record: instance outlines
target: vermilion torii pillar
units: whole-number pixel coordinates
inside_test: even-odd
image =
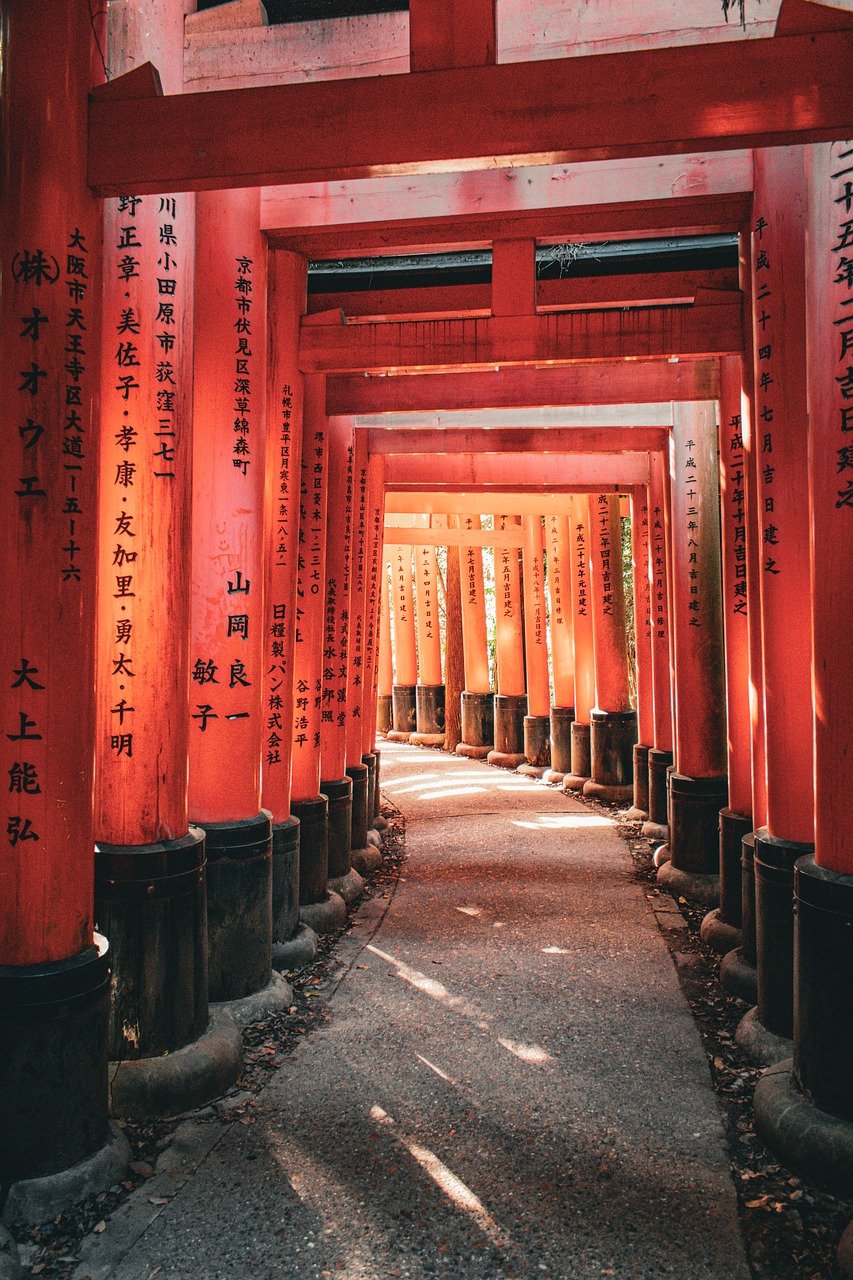
[[[652,666],[652,639],[648,488],[633,488],[631,495],[632,576],[634,597],[636,688],[637,696],[637,735],[639,740],[634,747],[633,805],[626,816],[632,820],[641,821],[648,820],[648,757],[654,738],[653,730],[654,708]]]
[[[571,598],[573,614],[573,633],[575,688],[575,716],[571,730],[571,771],[564,779],[564,790],[579,792],[590,778],[591,770],[590,746],[590,713],[595,703],[595,673],[591,590],[589,573],[590,535],[589,504],[586,496],[575,496],[571,503],[573,514],[569,517],[572,536],[571,563]]]
[[[416,695],[416,730],[411,740],[421,746],[442,746],[444,741],[444,686],[442,680],[441,649],[437,587],[437,561],[435,547],[430,545],[414,547],[418,670],[418,681]],[[429,528],[429,517],[420,517],[418,523]]]
[[[379,820],[379,797],[380,753],[376,746],[376,733],[380,660],[380,625],[382,618],[388,614],[388,600],[383,557],[383,530],[385,507],[384,458],[372,456],[369,461],[367,483],[368,576],[366,608],[364,663],[365,686],[362,719],[363,762],[369,767],[369,809],[372,819]],[[388,651],[390,656],[390,634],[388,635]]]
[[[393,722],[393,665],[390,604],[388,575],[390,567],[390,559],[383,554],[381,580],[379,586],[379,593],[381,600],[381,611],[379,621],[378,690],[378,731],[385,734],[391,730]]]
[[[589,495],[590,549],[589,557],[593,626],[596,704],[591,713],[591,779],[583,786],[584,794],[617,802],[627,802],[632,796],[633,746],[636,739],[636,714],[631,710],[628,678],[624,591],[622,576],[622,547],[620,505],[618,494]]]
[[[550,699],[545,590],[542,516],[523,516],[523,546],[522,550],[525,657],[528,707],[524,722],[524,744],[526,763],[519,766],[519,770],[531,776],[541,776],[550,763]]]
[[[562,783],[565,776],[571,772],[571,726],[574,720],[575,689],[573,629],[573,612],[571,604],[571,534],[569,517],[553,514],[546,517],[547,581],[550,600],[550,624],[554,696],[550,711],[550,769],[544,777],[549,783]]]
[[[494,728],[494,701],[490,686],[488,648],[486,622],[482,548],[477,545],[460,548],[460,580],[465,688],[462,694],[462,741],[457,747],[457,754],[470,758],[485,759],[493,748]],[[461,529],[478,530],[482,527],[480,515],[459,516]]]
[[[195,198],[192,194],[130,195],[106,202],[103,317],[95,785],[96,919],[110,938],[116,958],[109,1052],[118,1065],[111,1079],[112,1105],[118,1113],[137,1114],[188,1105],[223,1089],[223,1057],[209,1047],[205,840],[203,830],[188,823],[187,765],[189,731],[209,727],[215,709],[206,689],[189,704],[189,679],[193,386],[192,323],[194,304]],[[144,14],[131,2],[110,6],[107,57],[114,76],[150,60],[160,71],[166,93],[181,91],[184,3],[171,0]],[[240,1036],[231,1045],[225,1078],[235,1078],[240,1066]],[[212,1034],[228,1038],[235,1030],[233,1023],[216,1020]]]
[[[749,686],[749,619],[747,565],[747,466],[744,442],[744,419],[750,412],[749,400],[742,395],[743,363],[737,356],[721,360],[720,376],[719,427],[721,529],[726,677],[728,804],[720,813],[720,905],[703,920],[702,939],[724,954],[741,942],[742,902],[742,841],[752,830],[752,806]]]
[[[305,377],[304,390],[296,598],[296,620],[294,658],[294,696],[292,704],[292,813],[300,820],[300,915],[307,924],[321,934],[338,928],[346,918],[346,905],[340,895],[328,891],[328,851],[329,827],[327,798],[321,791],[321,756],[325,582],[327,539],[326,522],[328,490],[328,423],[325,413],[325,383],[320,376]]]
[[[695,405],[676,404],[670,454],[672,518],[671,532],[676,685],[675,696],[675,769],[670,776],[669,860],[660,867],[657,879],[666,887],[711,908],[719,899],[719,812],[727,800],[724,649],[723,644],[720,558],[719,469],[715,402],[699,402]]]
[[[368,571],[368,458],[367,437],[365,431],[355,431],[353,443],[353,516],[351,548],[349,617],[350,622],[347,648],[346,719],[346,773],[352,782],[351,846],[353,863],[359,871],[366,869],[364,860],[371,815],[368,810],[369,768],[362,758],[362,746],[364,705],[364,650]]]
[[[807,280],[808,487],[812,537],[811,560],[815,772],[815,851],[798,859],[795,869],[794,1058],[765,1073],[755,1093],[756,1124],[768,1144],[793,1165],[845,1195],[850,1195],[853,1163],[853,1084],[846,1066],[853,1057],[853,855],[851,848],[853,809],[849,782],[853,705],[845,627],[853,612],[850,566],[853,547],[853,465],[849,441],[853,419],[853,363],[850,356],[853,283],[853,140],[807,149],[807,233],[811,256]]]
[[[399,544],[389,547],[393,608],[392,622],[394,646],[393,724],[390,738],[395,741],[408,741],[416,725],[417,648],[413,585],[413,557],[411,545]]]
[[[495,546],[496,631],[496,660],[497,692],[494,699],[494,750],[486,757],[489,764],[513,769],[524,763],[524,723],[527,707],[522,624],[521,587],[518,546]],[[521,540],[521,516],[495,515],[494,526],[497,531],[517,530]]]
[[[328,856],[329,887],[347,902],[353,902],[363,890],[363,881],[351,862],[353,781],[346,771],[347,753],[347,717],[346,710],[351,582],[351,553],[354,497],[353,470],[354,443],[352,423],[349,418],[333,417],[328,422],[329,472],[326,529],[326,554],[321,744],[321,792],[327,797],[329,817]]]
[[[5,616],[0,631],[0,741],[4,802],[0,864],[0,1133],[0,1182],[10,1188],[4,1205],[13,1220],[41,1221],[24,1184],[32,1179],[54,1215],[88,1190],[103,1191],[123,1174],[129,1152],[123,1138],[111,1138],[108,1123],[107,1033],[110,977],[107,941],[93,931],[93,830],[91,800],[94,759],[93,686],[97,463],[102,213],[86,186],[86,92],[105,78],[89,13],[74,0],[59,0],[48,17],[25,0],[4,4],[4,115],[0,236],[3,276],[0,381],[3,390],[5,467],[0,492],[4,537],[0,546]],[[92,1184],[68,1171],[85,1159],[95,1161]]]
[[[811,670],[812,647],[810,618],[800,602],[810,599],[809,540],[809,506],[803,499],[803,442],[807,430],[806,263],[806,208],[804,154],[801,148],[756,151],[752,244],[752,276],[757,484],[761,559],[759,601],[761,616],[767,793],[766,825],[755,830],[754,862],[756,929],[757,1010],[746,1015],[738,1030],[738,1042],[762,1065],[786,1056],[793,1031],[793,890],[795,861],[813,850],[815,810]]]
[[[648,779],[648,820],[643,824],[642,833],[652,840],[666,841],[668,837],[668,819],[667,772],[673,763],[672,697],[674,680],[670,640],[671,630],[668,562],[671,554],[667,534],[667,515],[668,460],[658,451],[650,455],[649,513],[650,517],[649,556],[651,595],[651,623],[653,718],[653,747],[649,750]]]
[[[291,990],[281,979],[271,988],[272,934],[271,812],[261,809],[260,774],[263,731],[264,589],[264,509],[267,275],[265,246],[260,233],[260,193],[254,189],[202,193],[197,197],[194,347],[192,578],[190,674],[189,815],[206,832],[208,853],[208,928],[210,992],[213,999],[233,1001],[253,996],[247,1016],[290,1004]]]

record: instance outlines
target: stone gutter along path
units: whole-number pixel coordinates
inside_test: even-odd
[[[382,790],[405,817],[407,860],[391,898],[365,904],[335,952],[347,969],[329,1001],[329,1020],[306,1037],[258,1096],[252,1124],[197,1127],[202,1149],[187,1159],[198,1165],[170,1199],[151,1195],[156,1178],[140,1189],[86,1248],[75,1276],[124,1280],[270,1280],[424,1278],[455,1280],[646,1278],[748,1280],[720,1114],[700,1040],[643,886],[633,881],[629,852],[608,818],[541,784],[441,753],[383,743]],[[137,1199],[163,1202],[142,1234]]]

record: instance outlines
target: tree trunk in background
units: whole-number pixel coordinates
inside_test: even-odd
[[[447,573],[445,606],[446,616],[445,687],[445,751],[453,752],[462,739],[461,720],[461,694],[464,688],[464,663],[462,633],[460,568],[460,547],[452,546],[447,549]],[[448,516],[448,527],[459,527],[458,517]]]

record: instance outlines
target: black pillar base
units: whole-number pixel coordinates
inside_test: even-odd
[[[367,767],[368,773],[366,805],[367,803],[367,826],[369,830],[372,825],[378,809],[378,765],[379,751],[362,754],[362,763]]]
[[[134,1060],[172,1053],[195,1040],[208,1027],[209,1009],[206,833],[192,826],[187,835],[176,840],[136,846],[95,845],[95,918],[98,929],[110,939],[113,993],[109,1027],[109,1058],[116,1061]]]
[[[312,798],[291,802],[291,812],[300,821],[300,884],[299,895],[300,907],[323,901],[327,892],[328,872],[328,802],[325,794]]]
[[[479,693],[463,691],[461,695],[461,722],[462,740],[456,749],[457,754],[470,758],[485,759],[494,746],[494,696],[491,692]]]
[[[326,796],[328,803],[328,841],[327,872],[329,881],[345,876],[351,868],[352,828],[352,782],[348,776],[339,779],[329,780],[322,780],[320,786],[321,794]]]
[[[649,817],[648,809],[649,801],[648,795],[649,785],[648,759],[650,747],[646,745],[635,743],[633,749],[633,801],[632,806],[626,814],[626,818],[631,821],[645,822]]]
[[[368,800],[369,769],[367,764],[363,763],[346,767],[346,773],[352,784],[351,834],[351,849],[362,849],[366,845],[369,823]]]
[[[743,836],[741,843],[741,924],[742,941],[741,948],[744,962],[755,970],[756,960],[755,899],[754,853],[755,847],[755,832],[750,832]]]
[[[593,709],[591,713],[590,740],[591,778],[584,786],[583,794],[593,798],[615,803],[625,803],[631,800],[633,791],[633,747],[636,740],[636,715],[633,711],[611,712]]]
[[[108,1106],[108,1039],[110,992],[110,958],[107,940],[96,933],[93,945],[69,959],[36,965],[0,967],[0,1185],[58,1174],[91,1156],[107,1142],[109,1129]]]
[[[494,699],[493,721],[494,749],[487,755],[487,761],[490,765],[510,769],[514,769],[525,762],[524,745],[524,720],[527,709],[526,695],[515,695],[495,694]]]
[[[758,1017],[765,1028],[776,1036],[790,1039],[793,1035],[794,929],[794,867],[797,860],[814,852],[810,844],[787,841],[771,836],[765,826],[754,832],[755,913],[755,931]]]
[[[391,730],[393,722],[393,699],[392,695],[379,694],[377,701],[377,733],[386,734]]]
[[[262,810],[256,817],[229,823],[204,824],[207,854],[209,973],[210,1000],[216,1002],[239,1000],[263,989],[270,983],[272,972],[272,848],[271,813]]]
[[[788,1166],[810,1180],[818,1182],[845,1199],[853,1198],[853,1123],[825,1111],[800,1091],[793,1070],[793,1061],[789,1059],[775,1064],[765,1071],[757,1083],[753,1103],[756,1130],[768,1147]]]
[[[590,724],[575,720],[571,726],[571,742],[570,755],[571,771],[564,777],[563,786],[564,791],[582,791],[585,784],[590,778],[591,770],[591,733]]]
[[[378,748],[374,748],[373,754],[375,762],[373,789],[373,811],[374,827],[381,818],[380,810],[381,800],[381,752]]]
[[[544,775],[546,783],[562,783],[565,776],[571,772],[571,728],[574,721],[574,707],[552,706],[550,710],[550,749],[551,753],[550,768]]]
[[[389,736],[390,740],[403,741],[408,741],[410,734],[416,730],[416,685],[398,685],[394,684],[393,688],[392,699],[393,712],[392,717],[392,727]]]
[[[417,684],[416,689],[416,731],[411,739],[419,745],[439,745],[443,743],[445,728],[445,688],[444,684],[432,685]]]
[[[743,921],[743,877],[742,872],[743,850],[743,839],[752,833],[752,816],[735,812],[728,808],[722,808],[719,815],[720,851],[720,913],[723,920],[736,929],[740,929]]]
[[[521,771],[528,769],[536,772],[533,776],[541,776],[550,764],[550,716],[535,716],[527,715],[524,719],[524,748],[526,764],[520,766]]]
[[[277,971],[302,969],[312,962],[317,952],[317,936],[299,919],[299,866],[300,822],[293,816],[272,825],[272,920],[273,928],[272,961],[273,969]]]
[[[695,778],[673,771],[670,776],[670,822],[669,845],[672,867],[693,874],[714,876],[719,882],[719,812],[727,800],[728,786],[726,777]]]
[[[643,825],[642,834],[650,839],[664,841],[668,840],[668,800],[667,787],[668,771],[673,763],[673,752],[650,748],[648,756],[648,819]]]
[[[767,1067],[791,1057],[793,1046],[791,1038],[778,1035],[767,1029],[759,1017],[757,1008],[753,1007],[742,1017],[736,1029],[735,1036],[736,1042],[747,1058],[756,1066]]]

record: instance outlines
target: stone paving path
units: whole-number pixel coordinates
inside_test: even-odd
[[[253,1125],[188,1126],[170,1160],[197,1166],[169,1202],[152,1210],[149,1182],[90,1245],[75,1276],[123,1280],[267,1280],[426,1278],[453,1280],[648,1278],[748,1280],[720,1119],[700,1041],[642,886],[632,882],[630,856],[611,822],[555,790],[482,765],[405,746],[382,745],[383,790],[405,815],[408,858],[394,895],[367,903],[337,951],[348,971],[330,1000],[331,1021],[309,1036],[260,1094]]]

